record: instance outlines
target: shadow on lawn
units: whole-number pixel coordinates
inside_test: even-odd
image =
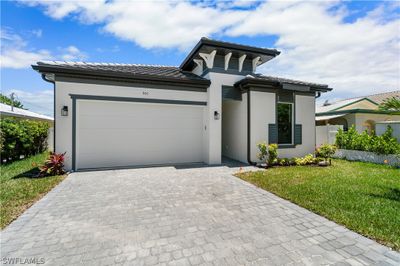
[[[379,194],[368,194],[372,197],[386,199],[400,202],[400,189],[396,188],[385,188],[387,189],[386,192]]]
[[[41,176],[39,176],[40,171],[38,167],[35,167],[29,170],[19,174],[12,177],[12,179],[25,178],[41,178]]]

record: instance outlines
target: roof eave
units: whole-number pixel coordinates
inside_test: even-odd
[[[200,49],[203,45],[215,46],[215,47],[219,48],[223,48],[235,50],[242,50],[253,53],[257,53],[274,57],[278,56],[281,52],[275,49],[260,48],[254,47],[238,44],[222,42],[212,40],[203,37],[200,40],[186,57],[180,65],[179,67],[180,69],[184,69],[190,62],[193,57]]]
[[[129,74],[116,72],[105,71],[99,70],[73,69],[69,69],[60,67],[52,66],[36,65],[32,65],[33,69],[43,74],[47,74],[49,73],[53,74],[66,75],[73,75],[91,78],[121,78],[125,80],[129,80],[137,82],[145,82],[152,81],[162,83],[185,85],[195,87],[208,88],[211,83],[209,80],[205,79],[194,80],[175,78],[167,77],[163,77],[152,75]]]
[[[253,78],[245,78],[235,83],[236,88],[237,87],[242,87],[242,88],[254,86],[278,86],[280,87],[283,83],[287,83],[288,82],[273,81],[269,80],[265,80]],[[320,92],[327,92],[333,90],[327,86],[321,85],[322,86],[310,85],[304,85],[310,87],[310,91],[313,92],[317,91]],[[304,86],[301,84],[299,84],[293,83],[295,85]],[[291,84],[293,84],[292,83],[288,83]]]

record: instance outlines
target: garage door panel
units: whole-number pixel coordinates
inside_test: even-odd
[[[154,117],[148,118],[144,117],[130,118],[132,117],[112,116],[102,117],[98,116],[85,116],[81,118],[81,130],[88,129],[100,129],[107,130],[111,131],[118,128],[123,129],[174,129],[178,128],[183,129],[193,129],[191,128],[201,129],[203,119],[195,117],[191,118],[185,117],[186,118],[177,117],[173,118],[171,117],[164,117],[158,116],[155,122]],[[103,123],[107,120],[107,124]]]
[[[83,130],[80,132],[89,132],[81,134],[80,143],[80,147],[81,151],[85,151],[89,150],[93,152],[99,152],[106,151],[113,147],[116,149],[120,150],[124,148],[131,150],[136,150],[138,149],[142,151],[154,146],[158,146],[164,149],[171,149],[176,148],[176,144],[181,141],[185,143],[189,142],[193,142],[192,146],[197,144],[201,147],[202,143],[197,141],[203,136],[200,134],[198,129],[194,130],[182,130],[178,135],[175,131],[162,129],[157,132],[158,136],[152,139],[152,145],[150,146],[147,141],[138,141],[133,144],[135,145],[127,145],[127,143],[118,141],[122,139],[131,139],[144,140],[154,133],[153,129],[139,130],[131,129],[127,130],[123,129],[117,130],[96,130],[97,134],[91,134],[89,130]],[[108,136],[105,140],[104,136]],[[102,143],[102,146],[97,144]]]
[[[77,102],[76,133],[76,164],[78,169],[89,168],[117,167],[158,164],[169,164],[202,162],[203,136],[203,107],[199,106],[121,102],[81,100]]]

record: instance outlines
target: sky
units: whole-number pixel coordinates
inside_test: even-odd
[[[214,39],[262,47],[275,48],[282,52],[279,56],[258,68],[257,72],[264,74],[327,84],[333,88],[332,92],[323,94],[319,101],[334,100],[396,90],[400,88],[400,1],[187,1],[158,1],[96,0],[62,1],[35,0],[31,1],[1,1],[1,54],[0,60],[1,90],[3,94],[15,93],[17,97],[29,110],[52,116],[53,112],[53,85],[42,80],[40,75],[32,69],[31,65],[38,61],[49,60],[147,64],[178,66],[202,36]]]

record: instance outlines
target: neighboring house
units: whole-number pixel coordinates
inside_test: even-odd
[[[392,92],[382,93],[361,97],[342,100],[333,103],[325,102],[323,105],[316,108],[316,126],[331,125],[342,125],[345,131],[346,130],[354,125],[356,130],[360,132],[367,130],[370,132],[375,130],[375,125],[377,122],[390,121],[400,121],[400,115],[391,114],[390,112],[380,111],[378,107],[385,99],[395,97],[400,97],[400,91],[394,91]]]
[[[20,108],[15,107],[2,103],[0,103],[0,114],[2,118],[5,117],[13,117],[21,119],[26,119],[47,122],[50,126],[49,133],[47,143],[48,141],[48,146],[49,150],[53,150],[54,148],[54,119],[51,117]]]
[[[257,143],[263,141],[271,143],[279,143],[279,154],[284,157],[301,156],[314,151],[315,145],[315,98],[323,92],[331,90],[327,85],[304,82],[255,74],[257,66],[267,62],[281,53],[276,50],[217,41],[202,38],[184,60],[179,67],[126,64],[54,62],[39,62],[32,68],[41,73],[44,80],[54,83],[55,90],[56,152],[66,152],[66,169],[77,170],[100,168],[113,168],[149,165],[192,163],[220,164],[223,155],[246,163],[257,161]]]

